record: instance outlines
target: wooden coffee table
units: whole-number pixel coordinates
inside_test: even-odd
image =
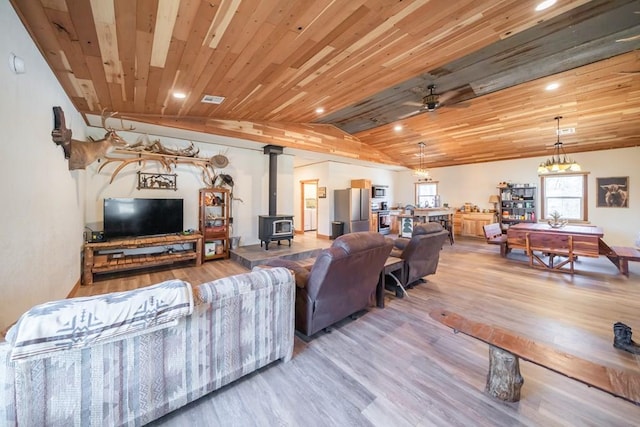
[[[614,251],[618,258],[618,267],[621,273],[627,277],[629,277],[628,261],[640,261],[640,250],[632,247],[613,246],[610,248]]]

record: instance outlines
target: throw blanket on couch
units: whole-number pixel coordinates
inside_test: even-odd
[[[170,280],[159,284],[131,291],[111,293],[99,296],[67,299],[45,303],[34,307],[22,315],[16,325],[9,330],[6,339],[13,346],[11,361],[46,355],[50,353],[69,349],[86,347],[98,342],[109,340],[126,333],[141,331],[148,332],[149,328],[160,326],[192,313],[194,305],[191,284],[180,280]]]

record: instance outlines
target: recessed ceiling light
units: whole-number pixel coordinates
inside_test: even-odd
[[[397,132],[402,130],[403,128],[403,126],[399,124],[398,124],[394,126],[394,130]]]
[[[323,109],[325,108],[319,107],[315,109],[315,112],[319,114],[325,113],[324,112],[325,110]]]
[[[549,91],[557,89],[560,85],[559,83],[553,82],[555,83],[551,83],[546,86],[545,89]]]
[[[182,92],[174,92],[173,95],[174,98],[178,99],[182,99],[186,98],[186,94]]]
[[[541,11],[546,9],[552,6],[556,3],[556,0],[546,0],[544,1],[543,1],[536,6],[535,11]]]

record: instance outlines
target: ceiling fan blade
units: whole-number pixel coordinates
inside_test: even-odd
[[[409,102],[404,102],[402,105],[410,106],[421,107],[424,105],[420,102],[408,101]]]
[[[441,105],[445,104],[449,100],[458,95],[460,91],[458,90],[453,90],[446,92],[438,96],[438,101]]]
[[[636,40],[640,38],[640,34],[638,35],[637,35],[621,39],[615,40],[617,42],[625,42],[632,41]]]
[[[419,110],[415,110],[411,112],[398,117],[397,120],[402,120],[406,118],[408,118],[412,116],[422,112],[424,110],[420,109]]]
[[[448,105],[450,104],[445,105],[447,109],[448,108],[466,108],[470,107],[471,104],[467,102],[460,102],[458,103],[452,104]]]

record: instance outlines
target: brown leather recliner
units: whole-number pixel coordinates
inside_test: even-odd
[[[275,259],[265,262],[266,265],[287,267],[295,272],[296,282],[295,326],[297,331],[305,335],[310,336],[357,312],[366,308],[374,303],[377,284],[385,262],[392,248],[392,243],[379,233],[367,232],[355,232],[339,236],[330,247],[321,251],[312,266],[306,268],[297,262],[283,259]]]
[[[404,287],[410,287],[420,281],[424,276],[435,273],[438,265],[440,252],[449,234],[440,223],[432,222],[415,225],[412,234],[412,238],[398,238],[394,240],[394,247],[390,255],[405,260],[405,268],[404,275],[401,281]]]

